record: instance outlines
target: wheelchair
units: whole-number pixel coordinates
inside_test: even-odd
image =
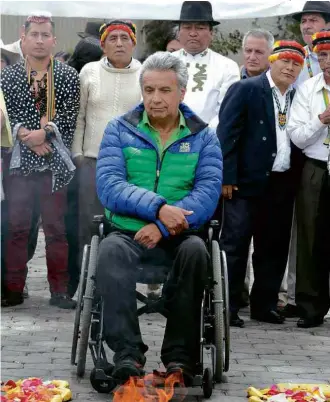
[[[210,398],[215,384],[222,382],[224,372],[229,371],[230,339],[228,279],[226,257],[225,252],[220,250],[219,239],[221,228],[218,220],[211,220],[207,228],[206,242],[211,258],[211,262],[208,272],[207,284],[205,288],[201,306],[200,341],[200,357],[196,367],[193,383],[193,387],[201,387],[205,398]],[[94,367],[90,375],[91,386],[99,393],[110,393],[117,385],[111,375],[112,366],[107,360],[104,344],[103,327],[103,311],[104,307],[102,301],[95,296],[95,277],[97,265],[98,249],[100,241],[108,234],[106,228],[108,224],[104,216],[95,216],[93,221],[95,226],[95,230],[90,245],[85,245],[78,291],[77,306],[75,316],[71,356],[71,364],[76,366],[78,377],[83,377],[85,373],[87,350],[90,349]],[[143,314],[158,313],[167,316],[162,297],[155,300],[148,297],[136,290],[136,299],[144,305],[138,309],[138,316]],[[160,283],[147,274],[148,268],[143,262],[138,267],[138,283],[150,284],[151,283]],[[211,358],[211,367],[204,367],[204,349],[210,352]]]

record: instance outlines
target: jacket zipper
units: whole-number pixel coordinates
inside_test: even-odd
[[[152,142],[150,142],[148,138],[144,136],[141,136],[140,132],[136,129],[137,128],[128,122],[124,121],[120,120],[120,121],[123,125],[127,126],[127,122],[128,126],[131,130],[133,127],[133,132],[135,132],[139,137],[144,139],[147,142],[152,145],[155,150],[156,150],[157,156],[156,181],[155,179],[154,190],[154,192],[157,192],[157,189],[159,181],[161,169],[162,164],[165,152],[166,152],[169,147],[165,148],[162,153],[161,157],[159,157],[159,153],[158,150]],[[180,139],[173,142],[170,146],[171,146],[185,138],[185,139],[191,136],[197,134],[195,133],[191,133]]]
[[[157,190],[158,184],[160,176],[160,173],[164,156],[165,150],[163,150],[161,157],[160,159],[159,157],[158,150],[157,153],[158,157],[157,158],[157,165],[156,174],[156,178],[154,186],[154,191],[156,194]]]

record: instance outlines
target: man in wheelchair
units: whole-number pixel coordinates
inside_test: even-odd
[[[166,288],[166,307],[168,311],[167,323],[160,357],[169,374],[181,369],[185,378],[192,378],[199,355],[201,305],[209,260],[207,248],[201,236],[203,225],[210,220],[216,208],[220,196],[222,180],[222,155],[216,134],[183,103],[188,79],[187,69],[181,60],[167,52],[156,52],[143,63],[140,78],[143,97],[143,102],[132,111],[111,121],[105,131],[98,158],[96,175],[98,196],[106,210],[106,216],[111,227],[110,234],[100,243],[96,280],[97,291],[104,301],[104,336],[108,345],[114,352],[114,378],[124,382],[131,376],[141,376],[146,359],[144,355],[148,348],[142,340],[137,313],[136,297],[137,267],[140,258],[146,250],[158,247],[166,251],[173,261]]]

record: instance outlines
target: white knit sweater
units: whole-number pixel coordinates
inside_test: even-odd
[[[72,153],[73,157],[80,155],[88,157],[97,158],[104,131],[109,121],[116,117],[125,113],[138,104],[141,100],[141,92],[139,84],[139,76],[141,65],[139,61],[133,59],[129,68],[121,69],[115,68],[108,66],[102,58],[100,61],[88,63],[83,68],[80,73],[81,96],[80,101],[80,109],[77,122],[72,149]]]

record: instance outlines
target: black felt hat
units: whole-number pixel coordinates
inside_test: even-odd
[[[302,11],[300,12],[295,13],[291,15],[296,21],[300,22],[303,14],[315,13],[320,14],[325,14],[329,16],[330,18],[330,1],[307,1],[304,6]]]
[[[213,26],[220,24],[220,22],[214,20],[212,14],[212,4],[208,1],[184,1],[181,9],[180,20],[176,23],[189,22],[206,22]]]
[[[91,22],[87,22],[84,32],[80,32],[76,33],[82,38],[91,37],[99,38],[100,36],[99,31],[100,27],[104,24],[104,21],[99,21],[93,22],[89,21]]]

